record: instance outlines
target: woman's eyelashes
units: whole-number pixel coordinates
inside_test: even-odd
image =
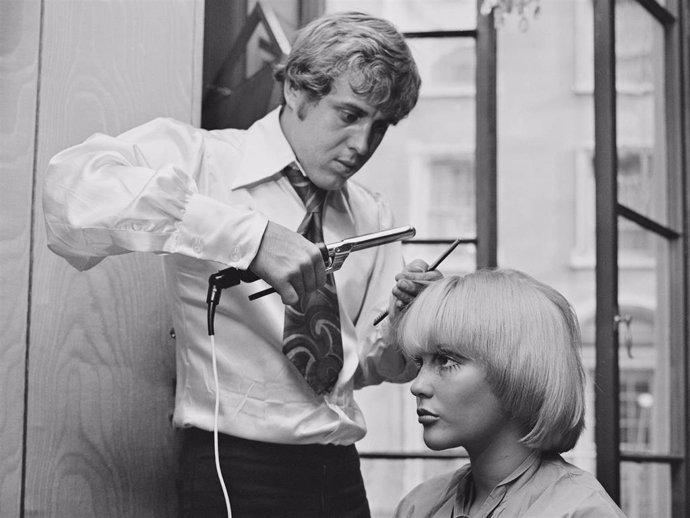
[[[453,369],[460,366],[468,360],[457,354],[440,350],[433,353],[415,356],[414,355],[413,360],[419,369],[426,365],[439,370],[446,370]]]
[[[437,368],[441,370],[448,370],[453,369],[461,365],[461,361],[453,355],[447,354],[448,353],[439,352],[434,355],[434,363]]]

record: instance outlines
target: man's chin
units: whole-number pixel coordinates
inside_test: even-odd
[[[330,191],[333,190],[337,190],[341,188],[346,184],[347,178],[343,178],[338,176],[339,177],[332,177],[321,179],[317,182],[314,182],[315,185],[321,189]]]

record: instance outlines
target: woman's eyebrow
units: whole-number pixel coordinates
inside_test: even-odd
[[[450,357],[459,359],[470,360],[471,358],[459,351],[455,348],[448,345],[440,345],[436,346],[437,353],[439,353]]]

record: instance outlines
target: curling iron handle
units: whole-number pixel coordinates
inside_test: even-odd
[[[414,237],[416,231],[414,227],[410,226],[403,226],[349,238],[327,245],[320,243],[318,245],[325,263],[327,273],[331,273],[340,269],[351,252],[353,252],[397,241]],[[275,288],[269,288],[253,294],[249,296],[249,300],[253,300],[275,292]]]

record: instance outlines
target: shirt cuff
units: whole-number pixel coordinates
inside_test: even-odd
[[[190,198],[178,229],[174,252],[187,256],[216,262],[243,270],[247,269],[256,255],[268,221],[264,215],[245,206],[235,207],[227,205],[207,196],[195,193]]]

